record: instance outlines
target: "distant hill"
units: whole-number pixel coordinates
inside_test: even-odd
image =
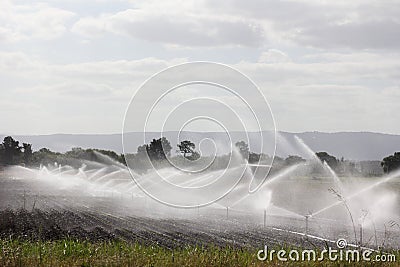
[[[283,138],[278,138],[277,151],[278,156],[285,157],[290,154],[294,154],[305,156],[307,155],[296,147],[295,135],[299,136],[314,151],[325,151],[340,158],[356,160],[380,160],[384,157],[400,150],[400,135],[395,135],[365,132],[342,132],[334,133],[312,132],[296,133],[280,132],[279,135]],[[52,135],[14,135],[13,137],[21,142],[25,142],[32,143],[35,151],[45,146],[54,151],[64,152],[74,147],[107,149],[122,153],[122,141],[121,134],[54,134]],[[226,139],[225,133],[217,132],[184,132],[180,135],[197,143],[205,137],[221,142]],[[142,145],[144,141],[148,142],[153,138],[157,138],[161,135],[155,132],[147,133],[145,141],[143,137],[143,133],[135,132],[129,134],[129,139],[132,140],[132,146],[128,152],[135,152],[138,145]],[[246,135],[242,132],[232,132],[231,137],[234,142],[241,140],[246,140]],[[175,149],[177,132],[166,132],[165,135],[171,142]],[[202,153],[209,153],[212,151],[210,147],[205,146]],[[249,133],[249,137],[252,138],[258,133]],[[265,135],[271,134],[264,131]],[[5,135],[0,135],[2,140]],[[255,151],[260,148],[254,148]]]

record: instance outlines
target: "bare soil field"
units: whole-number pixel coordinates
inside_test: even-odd
[[[314,219],[309,221],[306,229],[305,219],[300,217],[268,215],[264,220],[262,211],[256,214],[241,210],[218,208],[180,209],[167,208],[161,205],[154,205],[148,197],[138,198],[127,194],[105,193],[102,197],[83,195],[79,192],[63,191],[54,191],[43,184],[39,181],[26,183],[23,179],[4,177],[0,180],[0,238],[16,238],[32,240],[57,240],[67,238],[93,241],[121,240],[149,245],[156,245],[167,248],[175,248],[191,246],[211,246],[259,249],[267,245],[271,247],[285,247],[292,246],[304,248],[323,247],[334,244],[338,238],[346,238],[349,243],[357,244],[353,239],[353,229],[350,224],[326,219]],[[384,247],[390,249],[398,249],[400,240],[399,230],[393,225],[384,229],[364,229],[364,238],[363,245],[371,248]]]

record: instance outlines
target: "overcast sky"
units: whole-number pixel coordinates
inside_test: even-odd
[[[106,0],[81,1],[75,0],[54,0],[45,2],[0,0],[0,133],[9,134],[93,133],[121,133],[124,113],[132,95],[142,82],[155,73],[169,66],[188,61],[214,61],[227,64],[246,74],[258,85],[269,101],[274,114],[278,130],[294,132],[311,131],[368,131],[400,134],[400,2],[381,0],[372,1],[356,0],[321,1],[315,0],[280,1],[256,0],[252,1],[232,0],[225,1],[199,0],[170,1]]]

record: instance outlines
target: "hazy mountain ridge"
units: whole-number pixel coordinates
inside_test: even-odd
[[[295,135],[301,138],[313,151],[325,151],[337,157],[344,157],[345,159],[360,160],[380,160],[384,157],[400,150],[400,135],[387,134],[367,132],[338,132],[334,133],[314,132],[293,133],[285,132],[279,132],[279,135],[286,139],[288,145],[284,146],[278,141],[276,155],[284,157],[290,154],[297,154],[302,155],[301,151],[291,148],[291,146],[296,147]],[[12,135],[17,141],[32,143],[34,151],[44,147],[54,151],[64,152],[74,147],[107,149],[122,153],[122,139],[121,134],[53,134],[51,135]],[[146,133],[146,141],[142,132],[133,132],[128,134],[130,140],[132,140],[132,147],[128,149],[128,152],[135,152],[137,147],[142,144],[160,136],[160,133],[154,132]],[[215,140],[223,140],[226,134],[221,132],[184,132],[180,135],[197,143],[206,136]],[[232,141],[246,140],[246,134],[243,132],[231,132]],[[166,132],[164,135],[170,140],[173,147],[176,148],[176,141],[177,132]],[[259,133],[248,133],[250,138]],[[263,134],[270,135],[270,132],[263,132]],[[0,135],[1,140],[5,135]],[[208,153],[211,151],[204,151],[203,152]]]

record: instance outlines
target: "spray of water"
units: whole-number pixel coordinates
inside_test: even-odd
[[[309,154],[312,162],[318,162],[329,172],[333,179],[318,180],[313,178],[307,167],[309,162],[285,167],[269,176],[256,193],[249,194],[248,187],[254,177],[249,165],[247,166],[242,180],[226,197],[201,210],[201,215],[216,214],[225,220],[234,220],[240,225],[247,221],[258,220],[264,216],[269,224],[275,224],[282,228],[302,230],[304,226],[304,210],[318,210],[309,214],[307,230],[311,231],[324,229],[325,233],[337,234],[347,222],[343,216],[336,216],[334,212],[329,219],[323,216],[331,209],[342,204],[344,199],[356,218],[361,217],[363,210],[368,210],[368,215],[361,223],[363,227],[368,228],[375,227],[375,231],[389,220],[395,220],[399,218],[398,192],[389,192],[385,189],[381,191],[375,190],[400,176],[400,170],[384,177],[366,180],[359,182],[353,177],[345,177],[353,182],[343,184],[338,176],[330,166],[319,161],[315,154],[301,139],[297,138],[301,148]],[[98,155],[104,163],[93,163],[86,161],[77,169],[64,165],[54,164],[35,169],[18,166],[9,168],[5,171],[6,175],[22,184],[22,188],[27,190],[29,195],[36,196],[40,195],[44,200],[51,197],[51,201],[38,202],[35,207],[44,208],[64,207],[69,209],[78,205],[83,206],[89,210],[98,205],[108,203],[115,210],[130,216],[137,214],[144,216],[157,213],[157,216],[176,217],[186,213],[189,219],[197,220],[199,215],[164,206],[145,195],[133,180],[125,167],[104,155]],[[226,170],[206,171],[205,173],[189,174],[170,168],[166,168],[158,170],[167,181],[183,187],[200,187],[214,182],[224,172],[228,176],[234,177],[244,169],[239,163]],[[141,178],[148,186],[165,194],[169,193],[152,179],[154,173],[150,172],[142,175],[133,173]],[[325,188],[338,187],[343,199],[332,203],[327,202],[332,196]],[[183,195],[170,197],[183,198],[190,198],[197,197],[197,201],[201,202],[206,196]],[[308,204],[291,205],[295,203],[306,203]],[[239,214],[246,214],[242,218]]]
[[[372,184],[344,198],[347,201],[359,196],[367,193],[371,190],[376,188],[381,185],[390,181],[400,176],[400,170],[399,170],[383,178],[379,181]],[[313,213],[312,216],[315,216],[326,211],[343,203],[343,199],[338,201]]]

